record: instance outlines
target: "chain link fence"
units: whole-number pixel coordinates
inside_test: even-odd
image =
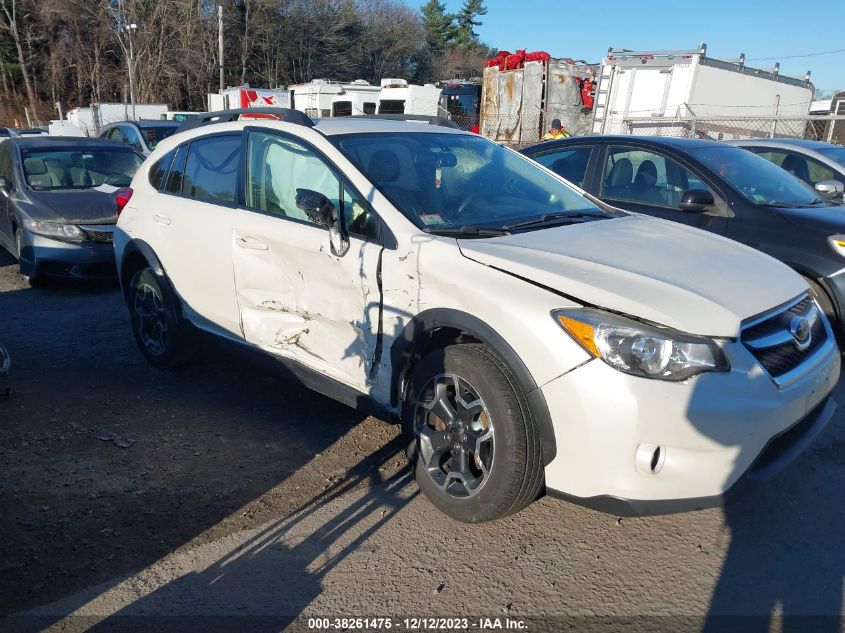
[[[845,145],[845,115],[825,115],[798,117],[686,117],[681,118],[647,117],[642,118],[611,116],[605,122],[594,121],[591,113],[579,113],[572,110],[558,111],[524,108],[519,112],[489,112],[482,118],[480,133],[486,137],[514,147],[522,147],[541,141],[554,119],[560,119],[567,133],[572,136],[581,136],[593,134],[616,135],[646,135],[709,139],[725,141],[756,138],[800,138],[841,144]]]

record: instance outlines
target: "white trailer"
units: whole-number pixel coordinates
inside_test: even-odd
[[[388,78],[381,80],[381,86],[378,109],[378,114],[407,114],[431,116],[438,116],[441,89],[431,84],[419,85],[409,85],[405,79],[394,79]]]
[[[375,114],[380,87],[361,79],[346,83],[322,79],[316,79],[307,83],[288,86],[289,100],[292,108],[299,110],[311,117],[322,118],[368,114]]]
[[[122,121],[146,119],[151,120],[159,120],[168,110],[168,104],[135,104],[133,118],[133,108],[132,104],[114,103],[95,103],[88,107],[79,107],[68,110],[66,119],[78,128],[87,136],[93,137],[97,135],[102,127],[108,124]]]
[[[593,133],[619,133],[649,134],[667,125],[667,121],[686,119],[731,118],[740,119],[774,117],[802,117],[808,114],[814,91],[809,71],[803,79],[780,75],[779,64],[768,70],[746,67],[744,53],[737,61],[723,61],[708,57],[706,44],[701,44],[698,49],[669,51],[635,51],[611,48],[601,65],[595,97]],[[724,122],[725,133],[734,136],[742,136],[744,121]]]

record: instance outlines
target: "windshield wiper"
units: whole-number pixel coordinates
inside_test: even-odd
[[[502,227],[502,229],[509,231],[514,229],[553,223],[565,223],[562,221],[571,221],[572,224],[587,219],[606,219],[610,216],[601,213],[591,212],[558,212],[554,213],[548,213],[532,219],[508,225]]]
[[[435,235],[448,236],[471,237],[492,237],[505,235],[509,234],[509,230],[505,227],[499,228],[491,228],[479,227],[468,225],[458,227],[425,228],[425,232]]]

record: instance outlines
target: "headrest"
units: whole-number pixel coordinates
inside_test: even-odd
[[[25,159],[24,164],[25,171],[29,175],[39,175],[46,174],[48,170],[46,164],[43,159],[35,157]]]
[[[397,180],[400,174],[398,157],[394,152],[384,149],[380,149],[373,154],[369,162],[368,169],[368,174],[373,181],[378,184],[384,184]]]

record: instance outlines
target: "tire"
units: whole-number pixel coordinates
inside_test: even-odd
[[[18,261],[19,269],[19,273],[25,277],[26,277],[31,287],[35,288],[43,285],[44,280],[44,276],[40,273],[37,261],[33,261],[33,274],[25,274],[21,265],[21,260],[22,242],[20,229],[16,228],[14,234],[15,240],[16,254]]]
[[[127,300],[135,339],[143,355],[152,366],[161,369],[172,369],[186,364],[192,359],[192,349],[188,325],[180,318],[178,301],[167,282],[162,283],[150,268],[144,268],[135,273],[130,283],[130,288]]]
[[[404,395],[402,411],[403,436],[412,471],[421,490],[438,509],[458,521],[472,523],[494,520],[519,511],[538,497],[545,483],[539,436],[532,422],[526,401],[509,369],[489,348],[480,344],[458,344],[430,352],[412,369]]]
[[[822,310],[829,319],[835,320],[836,311],[832,302],[826,291],[815,281],[809,278],[805,277],[805,280],[809,287],[811,296],[817,301]]]
[[[841,331],[837,317],[836,309],[829,295],[819,283],[808,277],[803,277],[809,286],[811,298],[815,299],[822,311],[827,317],[838,341],[842,343],[845,337]]]

